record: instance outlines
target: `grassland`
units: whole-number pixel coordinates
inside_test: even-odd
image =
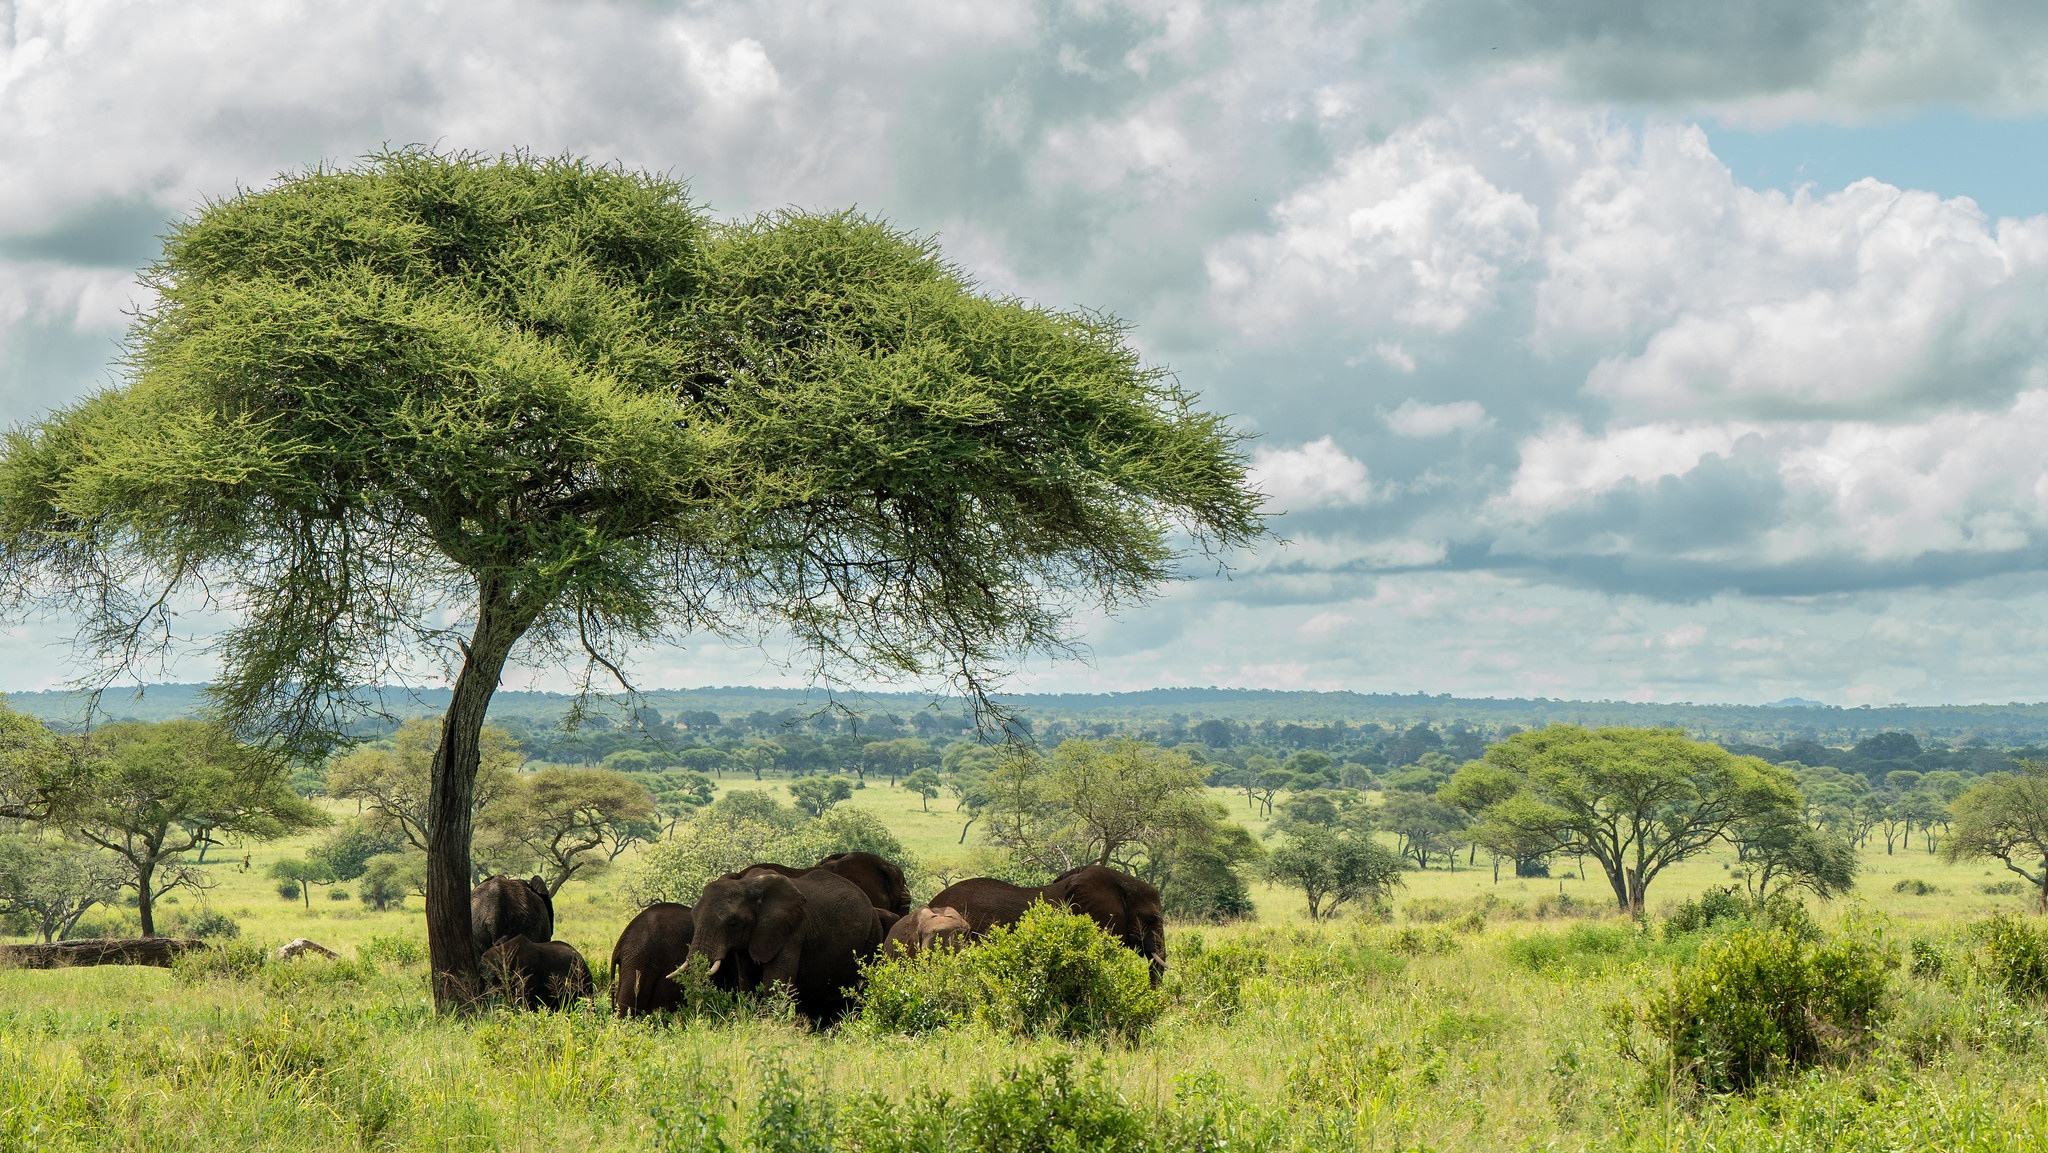
[[[1850,1062],[1797,1075],[1749,1099],[1703,1100],[1668,1091],[1657,1072],[1618,1053],[1610,1007],[1629,1004],[1691,947],[1612,919],[1533,920],[1538,898],[1561,892],[1598,911],[1611,902],[1599,877],[1494,881],[1487,865],[1409,874],[1392,924],[1307,925],[1289,893],[1256,885],[1256,923],[1173,929],[1172,1007],[1139,1045],[1069,1044],[972,1032],[880,1037],[855,1026],[817,1037],[776,1019],[616,1022],[600,1011],[435,1019],[415,951],[424,934],[418,906],[379,914],[316,892],[310,908],[278,898],[261,872],[271,860],[304,852],[304,841],[233,848],[213,890],[164,910],[221,909],[240,920],[244,940],[269,945],[303,935],[339,949],[342,962],[304,961],[230,973],[111,968],[49,972],[0,971],[0,1149],[910,1149],[940,1114],[1001,1113],[996,1088],[1026,1086],[1034,1115],[1124,1117],[1161,1147],[1196,1149],[2048,1149],[2048,1029],[2041,1004],[2003,994],[1963,963],[1936,979],[1895,973],[1897,1013],[1874,1047]],[[1854,915],[1901,949],[1916,938],[1966,957],[1966,926],[1992,911],[2019,911],[2023,898],[1981,891],[2003,877],[1978,864],[1945,865],[1920,849],[1889,855],[1866,851],[1861,896],[1814,909],[1824,924]],[[967,860],[950,802],[872,786],[850,802],[878,813],[910,848],[935,865]],[[631,911],[616,894],[618,875],[569,886],[558,903],[561,936],[601,963]],[[1727,877],[1728,857],[1710,856],[1669,872],[1653,888],[1652,904],[1677,901]],[[1270,962],[1220,996],[1211,958],[1234,947]],[[998,1117],[978,1132],[1012,1134],[971,1148],[1051,1148]],[[1072,1058],[1068,1096],[1016,1074],[1055,1068]],[[1139,1147],[1104,1120],[1093,1148]],[[1500,898],[1478,924],[1465,915],[1485,893]],[[1894,892],[1908,878],[1935,888],[1925,896]]]

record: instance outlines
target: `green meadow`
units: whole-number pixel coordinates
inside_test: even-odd
[[[1823,930],[1868,938],[1889,956],[1886,1022],[1852,1051],[1739,1096],[1692,1091],[1653,1056],[1625,1052],[1623,1017],[1711,935],[1661,931],[1673,904],[1726,881],[1732,853],[1707,854],[1659,877],[1644,924],[1618,918],[1599,875],[1496,880],[1485,861],[1405,874],[1390,921],[1306,921],[1299,895],[1255,883],[1254,921],[1173,927],[1164,1011],[1137,1042],[1018,1036],[977,1026],[898,1036],[857,1020],[819,1036],[770,1009],[663,1021],[616,1021],[601,1001],[563,1013],[434,1016],[428,994],[420,901],[381,914],[317,888],[309,901],[281,899],[263,869],[306,848],[312,837],[217,850],[213,890],[163,906],[166,919],[219,910],[241,927],[218,964],[0,972],[0,1149],[546,1150],[1237,1149],[2019,1150],[2048,1148],[2048,1030],[2042,1001],[2003,986],[1971,926],[2025,907],[1983,863],[1945,864],[1924,851],[1865,850],[1857,894],[1808,907]],[[974,850],[950,804],[877,784],[854,794],[935,872],[972,868]],[[600,971],[632,908],[617,893],[631,861],[605,876],[571,883],[558,898],[558,937],[579,947]],[[339,961],[253,962],[253,950],[303,935],[338,951]],[[1242,821],[1259,826],[1240,795],[1217,792]],[[779,783],[726,780],[720,788],[780,788]]]

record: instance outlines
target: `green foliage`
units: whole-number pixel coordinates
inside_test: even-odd
[[[928,812],[930,801],[939,795],[942,788],[942,780],[938,773],[929,767],[922,767],[911,773],[904,781],[904,787],[919,795],[922,801],[922,808]]]
[[[2048,927],[2038,927],[2021,918],[2005,914],[1998,914],[1973,927],[1972,932],[1983,949],[1983,970],[1992,981],[2016,997],[2035,999],[2048,998]]]
[[[302,895],[302,886],[297,880],[289,879],[282,879],[274,886],[274,890],[281,899],[290,900],[300,900]]]
[[[174,915],[166,919],[168,931],[173,935],[183,936],[212,941],[231,941],[241,936],[241,925],[235,918],[219,910],[208,909],[186,916]]]
[[[37,934],[45,942],[68,937],[90,910],[115,899],[126,875],[125,864],[107,853],[82,848],[53,838],[19,834],[0,834],[0,914],[20,927],[14,931]]]
[[[1552,725],[1538,731],[1519,733],[1489,747],[1483,762],[1461,768],[1447,787],[1447,796],[1470,799],[1483,814],[1482,828],[1473,833],[1482,843],[1511,846],[1516,857],[1555,854],[1591,856],[1606,873],[1620,909],[1634,914],[1643,911],[1649,885],[1664,868],[1693,856],[1731,836],[1740,825],[1799,810],[1801,799],[1790,773],[1752,757],[1736,757],[1716,745],[1690,740],[1678,731],[1608,728],[1592,731],[1570,725]]]
[[[1510,963],[1527,970],[1555,977],[1583,977],[1647,958],[1651,952],[1643,935],[1630,926],[1607,923],[1579,922],[1562,932],[1538,932],[1508,939],[1502,949]]]
[[[360,820],[352,818],[345,821],[320,841],[308,854],[309,859],[325,865],[337,881],[352,881],[363,875],[371,858],[382,854],[398,852],[406,846],[403,835],[391,827],[374,828]]]
[[[835,776],[830,777],[808,776],[792,781],[788,786],[797,809],[812,818],[822,817],[836,805],[852,797],[853,782],[845,777]]]
[[[1368,836],[1332,831],[1314,826],[1302,826],[1284,835],[1281,845],[1270,853],[1264,865],[1268,878],[1304,892],[1311,920],[1333,915],[1346,903],[1373,905],[1384,903],[1394,887],[1402,884],[1400,859]]]
[[[381,911],[401,905],[409,894],[424,894],[426,879],[426,862],[423,854],[415,852],[400,852],[379,855],[368,860],[363,874],[358,880],[357,894],[360,901],[374,910]]]
[[[1217,923],[1256,916],[1256,908],[1239,867],[1263,857],[1265,851],[1247,829],[1220,820],[1209,828],[1167,842],[1160,847],[1161,862],[1151,876],[1161,890],[1163,910],[1171,919]]]
[[[947,1098],[898,1101],[876,1094],[863,1095],[850,1106],[839,1133],[842,1147],[854,1153],[1060,1153],[1085,1150],[1121,1153],[1145,1153],[1168,1146],[1158,1120],[1134,1109],[1106,1082],[1099,1064],[1077,1078],[1072,1054],[1052,1054],[1040,1064],[1015,1066],[994,1080],[976,1085],[957,1100]],[[1212,1148],[1206,1144],[1174,1144],[1174,1148]]]
[[[1718,924],[1748,924],[1755,903],[1731,888],[1711,887],[1695,898],[1690,898],[1678,906],[1665,921],[1662,932],[1669,941],[1679,935],[1701,932]]]
[[[187,953],[173,959],[171,969],[174,979],[182,984],[189,985],[216,979],[249,980],[257,977],[269,962],[269,955],[260,945],[231,941],[226,944]]]
[[[402,967],[418,965],[425,961],[426,953],[424,945],[412,937],[387,934],[374,936],[356,950],[359,960],[375,964],[379,963]]]
[[[1151,987],[1147,962],[1101,931],[1091,918],[1040,904],[1027,911],[1015,926],[998,927],[977,944],[956,950],[930,949],[911,958],[883,961],[868,968],[861,1026],[877,1032],[915,1033],[974,1024],[997,1032],[1025,1036],[1050,1035],[1068,1039],[1112,1036],[1135,1042],[1165,1008],[1165,994]]]
[[[1625,1008],[1617,1017],[1622,1024],[1641,1023],[1670,1074],[1709,1092],[1746,1092],[1781,1073],[1844,1058],[1865,1048],[1891,1012],[1893,998],[1887,972],[1897,964],[1891,949],[1874,937],[1853,933],[1820,943],[1783,928],[1746,928],[1704,944],[1693,961],[1679,965],[1667,984],[1652,990],[1641,1008]],[[1637,1048],[1633,1032],[1625,1028],[1621,1040],[1627,1055],[1650,1061],[1652,1052]]]
[[[1952,827],[1940,850],[1949,861],[1972,858],[1996,859],[2033,888],[2037,908],[2048,909],[2048,761],[2028,760],[2015,772],[1990,775],[1957,797],[1951,806]]]
[[[1943,890],[1919,878],[1905,878],[1894,884],[1892,891],[1899,894],[1921,896],[1939,894]]]

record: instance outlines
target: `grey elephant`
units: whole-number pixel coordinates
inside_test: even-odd
[[[817,869],[792,878],[765,871],[711,881],[694,907],[690,955],[707,957],[713,982],[723,989],[746,992],[777,983],[791,990],[798,1009],[819,1029],[834,1023],[851,1006],[846,991],[861,984],[860,965],[876,951],[884,936],[882,916],[858,886],[832,872]]]
[[[521,934],[497,942],[483,954],[481,966],[486,994],[499,996],[530,1009],[546,1008],[561,1009],[577,999],[593,995],[593,983],[586,961],[574,947],[562,942],[535,942]]]
[[[694,932],[694,912],[691,906],[662,902],[644,908],[623,931],[612,953],[614,976],[611,1003],[619,1016],[631,1016],[679,1008],[683,991],[670,975],[687,961]]]
[[[554,924],[554,912],[551,897],[542,878],[538,876],[528,879],[499,875],[483,880],[473,888],[471,900],[472,937],[477,954],[481,956],[499,941],[515,936],[523,936],[535,943],[551,941]]]

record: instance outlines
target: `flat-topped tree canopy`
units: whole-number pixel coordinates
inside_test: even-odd
[[[81,644],[109,674],[172,644],[175,606],[199,602],[233,617],[211,645],[221,667],[214,704],[236,730],[298,754],[323,751],[370,702],[361,693],[437,653],[459,667],[436,758],[428,923],[442,1004],[475,987],[467,926],[468,802],[484,710],[510,657],[612,670],[634,645],[782,629],[814,666],[869,676],[943,676],[977,699],[1019,653],[1062,650],[1076,608],[1136,601],[1174,573],[1179,535],[1210,553],[1252,540],[1261,526],[1238,435],[1132,349],[1115,319],[983,295],[925,241],[861,215],[788,212],[719,224],[672,178],[565,159],[404,150],[297,174],[207,205],[172,231],[144,279],[158,297],[132,328],[120,384],[8,435],[0,462],[0,557],[16,607],[62,607],[81,621]]]

